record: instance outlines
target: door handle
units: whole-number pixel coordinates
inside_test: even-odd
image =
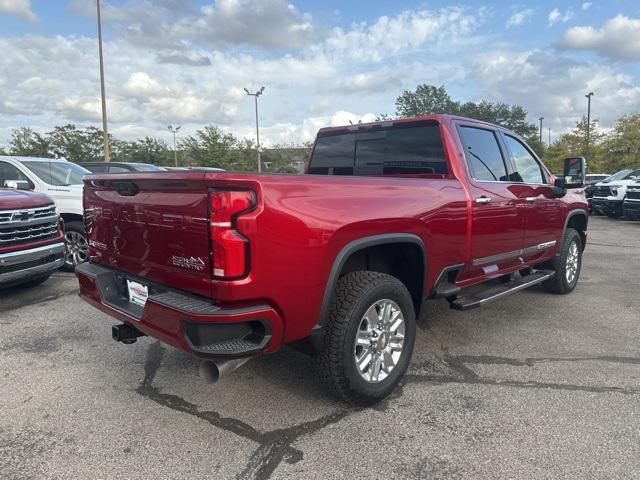
[[[537,201],[538,199],[538,197],[536,196],[532,197],[526,197],[526,201],[529,203],[533,203]]]
[[[490,197],[482,196],[474,199],[475,203],[480,204],[487,204],[491,203],[492,199]]]

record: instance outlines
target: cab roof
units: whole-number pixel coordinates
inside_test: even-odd
[[[341,131],[353,131],[364,130],[377,127],[382,128],[405,124],[413,123],[430,122],[447,123],[452,120],[456,120],[475,123],[491,127],[492,128],[508,131],[510,130],[502,126],[471,118],[456,115],[444,114],[431,114],[429,115],[424,115],[411,117],[407,117],[363,123],[322,128],[318,131],[318,135],[337,133]]]
[[[37,162],[35,161],[41,162],[45,161],[46,162],[51,162],[70,163],[66,159],[62,158],[57,158],[35,157],[22,156],[8,155],[0,156],[0,158],[7,158],[22,162]]]

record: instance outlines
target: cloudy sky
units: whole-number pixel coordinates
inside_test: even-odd
[[[393,114],[396,95],[421,83],[445,85],[454,98],[464,100],[486,99],[521,104],[528,110],[531,122],[542,115],[555,136],[573,125],[586,111],[585,92],[594,91],[593,112],[606,129],[621,114],[640,111],[640,4],[637,0],[549,1],[524,2],[444,1],[425,2],[377,0],[358,1],[214,0],[105,0],[103,7],[108,108],[110,131],[123,139],[153,134],[169,140],[166,124],[179,124],[187,134],[210,122],[241,136],[253,136],[253,104],[242,89],[267,87],[261,101],[262,136],[266,144],[309,141],[320,126],[370,120],[378,113]],[[0,145],[6,144],[12,127],[28,126],[45,131],[58,124],[100,125],[100,108],[95,11],[95,0],[0,0]]]

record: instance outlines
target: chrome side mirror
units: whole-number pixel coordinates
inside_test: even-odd
[[[5,180],[4,183],[4,187],[7,188],[12,188],[18,190],[31,190],[31,188],[29,182],[24,180]]]

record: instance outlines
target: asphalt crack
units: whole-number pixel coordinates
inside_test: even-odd
[[[525,366],[530,367],[538,363],[595,361],[630,364],[640,364],[640,358],[628,357],[606,356],[562,357],[548,357],[517,359],[507,357],[487,356],[446,356],[441,360],[456,374],[452,375],[436,374],[406,374],[404,383],[459,384],[475,384],[506,387],[576,391],[595,393],[619,393],[627,395],[635,395],[640,394],[640,389],[635,389],[612,386],[594,386],[547,382],[504,380],[492,379],[481,377],[467,366],[475,364]]]
[[[153,386],[153,381],[162,361],[165,350],[160,343],[156,342],[148,349],[145,364],[145,375],[141,385],[135,390],[138,394],[172,410],[188,414],[207,422],[211,425],[257,443],[260,445],[251,456],[246,467],[236,478],[241,479],[268,479],[283,460],[291,464],[295,463],[303,459],[303,452],[293,447],[293,443],[303,436],[317,432],[327,426],[338,422],[358,409],[344,409],[311,421],[307,422],[284,429],[279,429],[267,432],[262,432],[242,421],[231,417],[224,417],[214,411],[201,411],[198,406],[185,400],[177,395],[162,393],[157,387]]]
[[[237,480],[255,479],[260,480],[268,479],[283,461],[291,465],[303,459],[305,453],[292,445],[302,437],[313,434],[350,416],[366,409],[353,407],[343,409],[316,419],[286,428],[263,432],[243,421],[230,417],[225,417],[214,411],[201,411],[198,406],[176,395],[161,392],[159,388],[153,385],[156,374],[161,365],[165,349],[159,342],[154,342],[148,350],[144,367],[145,373],[144,378],[136,391],[140,395],[160,405],[182,413],[188,414],[207,422],[211,425],[259,444],[258,448],[250,455],[245,469],[236,476]],[[483,355],[479,356],[460,355],[440,358],[453,374],[407,374],[393,393],[386,400],[370,408],[385,412],[391,401],[401,396],[404,385],[416,383],[439,384],[474,384],[505,387],[543,389],[603,393],[640,394],[640,390],[611,386],[589,386],[546,382],[499,380],[482,378],[468,366],[473,364],[522,366],[530,367],[538,363],[551,362],[565,362],[596,361],[629,364],[640,364],[640,358],[611,356],[557,357],[548,357],[517,359],[505,357]]]

